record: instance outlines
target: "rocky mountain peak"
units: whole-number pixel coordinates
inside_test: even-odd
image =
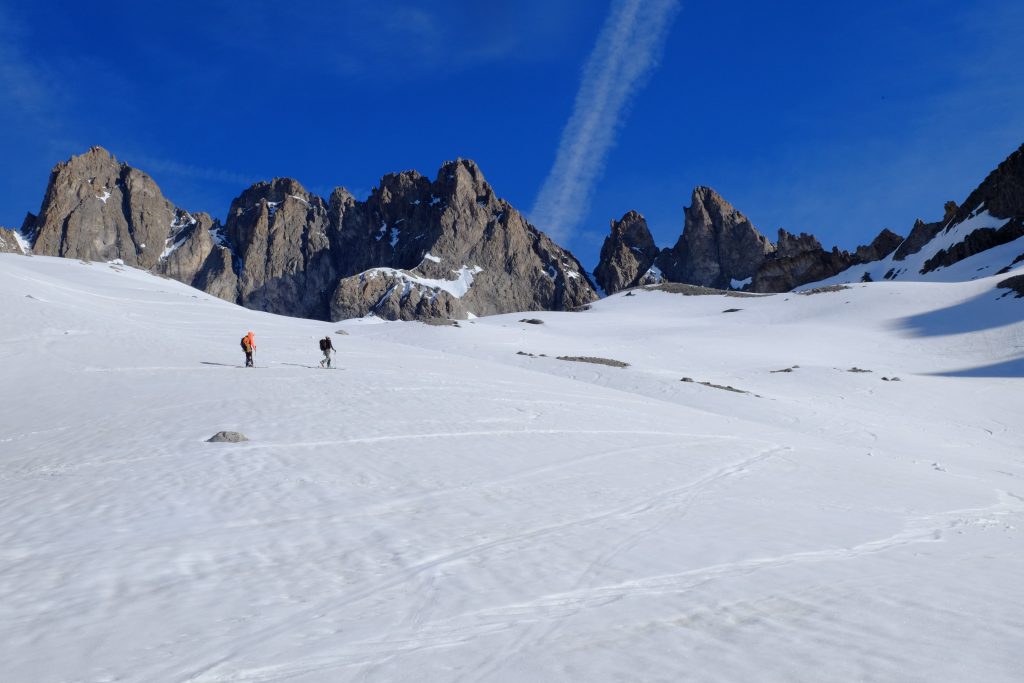
[[[989,174],[977,189],[972,192],[958,209],[954,218],[955,224],[963,221],[972,215],[986,209],[994,218],[1012,218],[1024,215],[1024,144],[1012,153]]]
[[[599,264],[594,272],[595,279],[599,285],[608,295],[626,288],[636,286],[653,265],[659,253],[644,217],[636,211],[628,211],[619,221],[611,220],[611,232],[602,245]]]
[[[682,234],[674,247],[663,252],[656,263],[666,278],[672,281],[726,289],[735,281],[742,281],[753,276],[764,259],[774,251],[774,246],[753,225],[748,219],[713,189],[704,185],[693,190],[690,206],[684,210],[684,226]]]

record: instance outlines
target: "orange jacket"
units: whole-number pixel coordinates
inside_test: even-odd
[[[256,348],[254,337],[254,333],[251,331],[249,331],[246,336],[246,338],[248,341],[249,345],[252,350],[255,350]]]

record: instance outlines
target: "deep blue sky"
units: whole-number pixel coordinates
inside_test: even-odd
[[[25,212],[38,210],[51,166],[98,143],[153,176],[172,203],[223,218],[231,200],[253,181],[290,175],[324,196],[337,184],[364,196],[384,173],[414,168],[432,178],[441,162],[458,156],[475,158],[498,193],[529,214],[553,164],[588,61],[607,19],[628,0],[492,0],[488,2],[226,2],[0,2],[0,138],[4,152],[0,177],[0,225],[19,226]],[[647,217],[659,246],[673,245],[682,228],[682,211],[695,185],[712,185],[774,241],[777,228],[815,233],[827,247],[854,248],[886,226],[905,235],[916,217],[937,219],[947,198],[962,201],[990,170],[1024,141],[1024,71],[1021,67],[1024,5],[1020,0],[731,3],[692,0],[680,3],[654,66],[636,84],[610,133],[605,164],[596,163],[589,204],[580,208],[581,223],[561,240],[591,269],[611,220],[634,208]]]

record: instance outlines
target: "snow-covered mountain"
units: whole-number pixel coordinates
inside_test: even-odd
[[[0,253],[0,383],[8,399],[0,416],[0,656],[8,681],[555,681],[1020,681],[1024,632],[1024,430],[1019,417],[1024,360],[1024,300],[998,284],[1024,274],[1024,263],[996,276],[1014,250],[1011,242],[947,266],[929,281],[885,280],[768,296],[683,295],[697,288],[637,289],[609,296],[583,311],[498,315],[444,327],[367,318],[328,323],[251,311],[165,278],[116,264]],[[333,335],[340,370],[316,370],[322,335]],[[243,369],[238,339],[254,330],[257,369]],[[221,429],[245,433],[242,443],[206,443]]]

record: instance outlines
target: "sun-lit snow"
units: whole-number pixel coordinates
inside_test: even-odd
[[[18,230],[13,230],[12,233],[19,247],[24,254],[31,254],[31,245],[28,239]]]
[[[8,398],[0,419],[0,649],[4,681],[54,681],[962,681],[1017,682],[1024,670],[1024,536],[1024,428],[1019,417],[1024,361],[1024,299],[1003,297],[995,276],[964,282],[874,282],[829,292],[758,297],[686,296],[639,289],[613,295],[583,312],[530,312],[471,319],[455,327],[363,319],[328,323],[256,313],[129,267],[0,254],[0,383]],[[333,337],[338,370],[319,370],[318,338]],[[248,329],[256,332],[256,369],[245,369],[238,340]],[[236,445],[204,442],[219,430],[241,431],[251,440]],[[630,367],[561,360],[558,356],[618,360]]]
[[[391,268],[374,268],[367,271],[362,275],[371,278],[375,277],[379,274],[385,274],[398,278],[409,286],[417,286],[429,289],[439,289],[447,292],[457,298],[462,298],[473,284],[474,276],[484,270],[478,266],[469,267],[464,265],[457,270],[450,271],[457,277],[453,279],[437,279],[414,276],[404,271]]]
[[[105,186],[102,191],[102,195],[97,195],[96,198],[101,200],[102,203],[106,204],[107,200],[112,196],[108,189]]]
[[[426,260],[429,260],[435,263],[439,263],[441,262],[441,258],[433,255],[428,252],[422,257]]]

